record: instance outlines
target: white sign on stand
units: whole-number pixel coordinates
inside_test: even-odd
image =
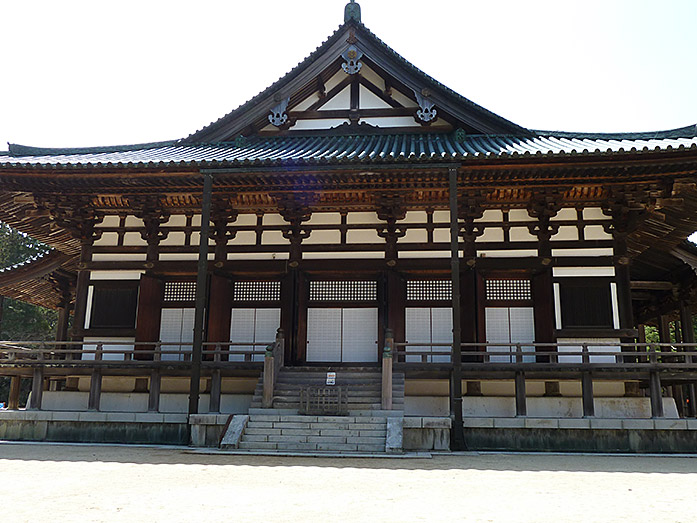
[[[336,385],[336,372],[327,372],[326,379],[326,385]]]

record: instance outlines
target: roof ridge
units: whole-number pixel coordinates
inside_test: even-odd
[[[153,142],[125,145],[85,147],[55,148],[37,147],[18,144],[8,144],[9,147],[8,156],[31,156],[83,154],[98,153],[122,152],[138,150],[143,150],[171,146],[176,144],[177,140],[168,140],[170,141]]]
[[[601,132],[582,132],[560,131],[538,130],[533,131],[539,136],[546,136],[562,138],[574,138],[579,139],[583,138],[592,139],[644,139],[689,138],[693,138],[697,137],[697,124],[693,124],[688,126],[672,129],[655,131],[635,132],[617,132],[613,133]]]

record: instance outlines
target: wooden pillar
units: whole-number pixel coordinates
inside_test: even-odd
[[[8,402],[8,410],[18,410],[19,406],[19,400],[21,385],[21,376],[12,376],[10,379],[10,388]]]
[[[516,416],[527,416],[526,386],[525,379],[525,374],[521,371],[517,371],[515,374],[515,394]]]
[[[582,392],[583,414],[584,417],[591,417],[595,416],[594,405],[594,396],[592,374],[589,372],[583,372],[582,377]]]
[[[697,349],[695,346],[695,338],[692,312],[687,302],[684,299],[681,303],[681,323],[682,339],[684,343],[693,344],[685,349],[689,352],[695,352]],[[685,390],[688,402],[688,411],[683,414],[692,417],[697,416],[697,397],[694,383],[686,385]],[[679,398],[683,404],[683,397]]]
[[[221,397],[221,386],[222,378],[220,369],[214,369],[212,372],[210,386],[209,413],[220,413]]]
[[[231,280],[224,276],[213,274],[210,281],[210,296],[208,318],[208,342],[221,342],[220,348],[227,350],[229,346],[224,344],[230,341],[230,330],[232,310],[233,286]],[[204,359],[209,360],[214,359],[209,355]],[[225,362],[228,358],[222,358]]]
[[[146,342],[159,342],[162,304],[164,297],[164,282],[160,279],[151,274],[146,273],[141,276],[139,287],[136,326],[136,341],[134,358],[141,360],[153,360],[153,354],[137,354],[138,351],[148,350],[151,351],[155,349],[156,345],[143,344]]]
[[[73,328],[76,333],[72,340],[82,339],[82,332],[87,326],[85,325],[87,306],[87,302],[90,278],[90,271],[83,268],[91,261],[92,253],[92,241],[83,241],[81,244],[81,250],[79,268],[77,274],[75,294],[75,302]]]
[[[204,339],[204,323],[206,310],[208,302],[208,259],[210,220],[212,197],[213,175],[209,173],[203,173],[203,189],[200,234],[197,267],[195,310],[190,387],[188,413],[189,415],[198,413],[202,352],[202,347]]]
[[[462,388],[462,354],[460,284],[460,248],[459,243],[460,237],[458,195],[458,166],[453,166],[448,169],[449,179],[449,193],[451,249],[452,306],[453,333],[451,358],[452,366],[450,388],[451,413],[453,426],[451,432],[451,450],[464,450],[466,446],[464,435],[464,430]]]
[[[160,408],[160,400],[161,378],[159,369],[154,369],[151,373],[149,385],[148,410],[150,412],[158,412]]]
[[[296,298],[297,292],[297,271],[292,269],[285,274],[281,280],[280,299],[281,311],[280,326],[288,336],[288,341],[285,346],[285,361],[291,363],[296,362],[297,348],[297,302]]]
[[[664,413],[662,397],[662,388],[660,376],[657,371],[650,371],[650,398],[652,417],[657,418],[663,417]]]
[[[532,276],[532,294],[534,306],[535,340],[536,343],[553,343],[556,341],[555,334],[555,306],[553,288],[552,268],[549,267]],[[554,346],[547,346],[536,349],[540,351],[555,351]],[[538,356],[537,361],[548,362],[550,357],[546,355],[542,357]]]
[[[391,330],[394,336],[394,340],[405,343],[406,339],[405,310],[406,308],[406,281],[395,269],[390,269],[386,271],[386,290],[387,298],[386,302],[387,310],[387,329]]]
[[[39,410],[41,409],[44,386],[44,378],[43,367],[35,367],[33,371],[32,385],[32,389],[30,401],[28,408],[32,410]]]

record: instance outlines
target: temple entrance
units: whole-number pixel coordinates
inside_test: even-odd
[[[495,345],[486,347],[488,353],[512,353],[518,348],[511,344],[520,344],[523,351],[534,351],[535,330],[534,311],[532,304],[530,280],[504,279],[486,279],[485,329],[486,343]],[[515,355],[490,356],[490,362],[516,362]],[[523,362],[535,362],[535,355],[523,356]]]
[[[378,363],[378,327],[377,282],[373,281],[311,281],[309,287],[309,305],[307,313],[306,363]]]
[[[308,311],[307,362],[376,362],[378,353],[377,347],[378,327],[378,308],[310,308]]]

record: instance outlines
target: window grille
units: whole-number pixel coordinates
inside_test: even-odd
[[[452,300],[452,283],[448,280],[423,280],[407,281],[407,301],[448,301]]]
[[[310,283],[310,301],[373,301],[377,300],[377,282],[373,281],[315,281]]]
[[[280,281],[238,281],[234,283],[233,299],[236,301],[280,301],[281,285]]]
[[[486,280],[486,300],[502,301],[531,300],[532,298],[530,280],[524,280],[496,279]]]
[[[180,281],[176,282],[165,282],[164,301],[169,302],[194,301],[196,292],[196,282],[190,281]]]

